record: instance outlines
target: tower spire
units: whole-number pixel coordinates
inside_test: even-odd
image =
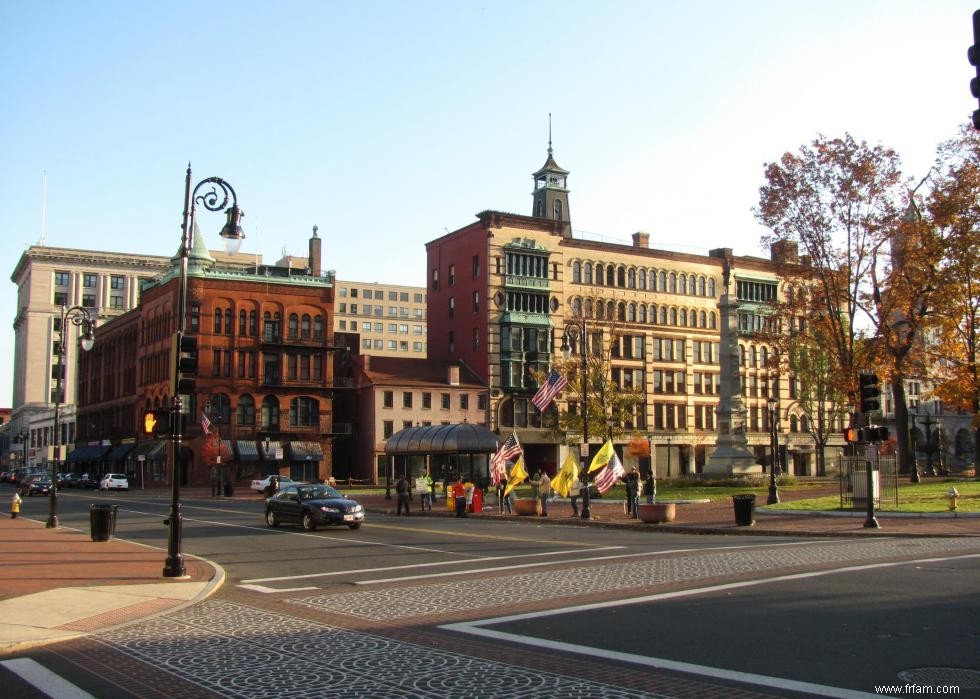
[[[548,114],[549,128],[548,151],[549,157],[553,155],[552,140],[552,117],[551,113]]]

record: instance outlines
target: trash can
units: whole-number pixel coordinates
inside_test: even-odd
[[[754,524],[755,494],[737,494],[732,496],[736,524],[739,526],[750,526]]]
[[[116,515],[118,509],[118,505],[110,504],[92,504],[90,507],[90,532],[92,541],[98,542],[103,541],[109,541],[115,533]]]
[[[224,487],[224,496],[229,497],[233,496],[233,485],[229,482],[225,482]]]

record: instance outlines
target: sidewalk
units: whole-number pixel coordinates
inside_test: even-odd
[[[91,542],[89,532],[66,528],[46,529],[44,519],[10,518],[5,511],[0,520],[0,658],[30,647],[66,640],[169,611],[199,601],[214,593],[224,581],[224,571],[214,563],[184,555],[187,580],[172,580],[161,576],[167,552],[116,538],[106,542]],[[771,513],[757,506],[754,526],[736,526],[731,500],[678,502],[674,523],[650,525],[626,517],[622,501],[592,500],[592,519],[573,518],[568,500],[550,501],[548,518],[497,514],[495,498],[491,496],[482,513],[458,522],[460,528],[479,518],[508,519],[548,526],[596,526],[654,532],[701,534],[833,537],[848,536],[980,536],[980,514],[904,516],[877,514],[879,528],[864,528],[865,513]],[[396,499],[354,491],[348,491],[370,514],[396,513]],[[412,502],[412,518],[455,517],[444,499],[438,500],[432,511],[419,512],[417,496]],[[184,488],[183,497],[212,499],[209,489]],[[261,496],[242,488],[235,490],[234,500],[263,501]],[[167,497],[169,492],[145,491],[140,497]],[[787,491],[782,499],[800,496]],[[816,493],[809,491],[802,496],[813,497]]]

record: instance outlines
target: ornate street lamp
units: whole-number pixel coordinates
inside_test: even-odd
[[[769,488],[767,500],[768,505],[780,503],[776,479],[776,467],[778,460],[778,452],[779,448],[778,439],[778,410],[779,402],[777,398],[773,396],[768,399],[767,403],[769,416],[770,438],[770,443],[772,458],[769,471],[770,471]]]
[[[219,235],[224,239],[226,251],[230,254],[237,253],[244,235],[240,223],[243,213],[237,203],[237,196],[230,184],[217,176],[204,179],[191,189],[191,167],[188,163],[185,182],[185,202],[183,215],[181,245],[178,254],[180,259],[178,301],[178,325],[176,335],[174,366],[174,382],[172,387],[170,463],[172,486],[170,514],[165,522],[169,526],[167,555],[163,572],[164,577],[187,577],[181,551],[181,528],[182,524],[178,462],[181,455],[183,400],[180,393],[180,353],[186,325],[188,260],[193,244],[193,238],[196,221],[196,207],[199,202],[207,210],[215,212],[226,211],[228,220]],[[199,194],[200,190],[209,185],[210,189]]]
[[[54,456],[51,466],[51,487],[49,497],[49,514],[46,524],[46,528],[57,528],[59,525],[57,513],[57,480],[60,452],[60,405],[62,401],[62,391],[63,377],[66,371],[65,354],[65,328],[68,323],[81,328],[81,346],[84,351],[89,351],[94,343],[94,322],[88,309],[81,306],[75,306],[68,308],[64,304],[61,308],[57,358],[58,364],[55,393],[54,408],[54,432],[53,436]]]
[[[917,465],[917,439],[916,428],[917,406],[916,411],[911,414],[912,426],[910,434],[912,451],[911,458],[911,468],[910,483],[916,484],[920,482],[920,478]]]
[[[571,347],[567,338],[571,338],[573,342],[581,337],[582,401],[583,440],[580,447],[580,455],[582,490],[582,507],[581,518],[587,520],[591,518],[589,477],[587,469],[588,447],[589,440],[588,423],[588,343],[587,326],[584,316],[566,320],[565,324],[561,349],[563,357],[566,361],[571,358]]]

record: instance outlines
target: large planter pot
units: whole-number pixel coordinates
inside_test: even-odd
[[[641,521],[645,523],[663,523],[675,521],[675,503],[640,503],[638,506],[638,516]]]
[[[533,498],[519,498],[514,500],[514,513],[520,516],[535,516],[537,513],[537,507],[538,501]]]

